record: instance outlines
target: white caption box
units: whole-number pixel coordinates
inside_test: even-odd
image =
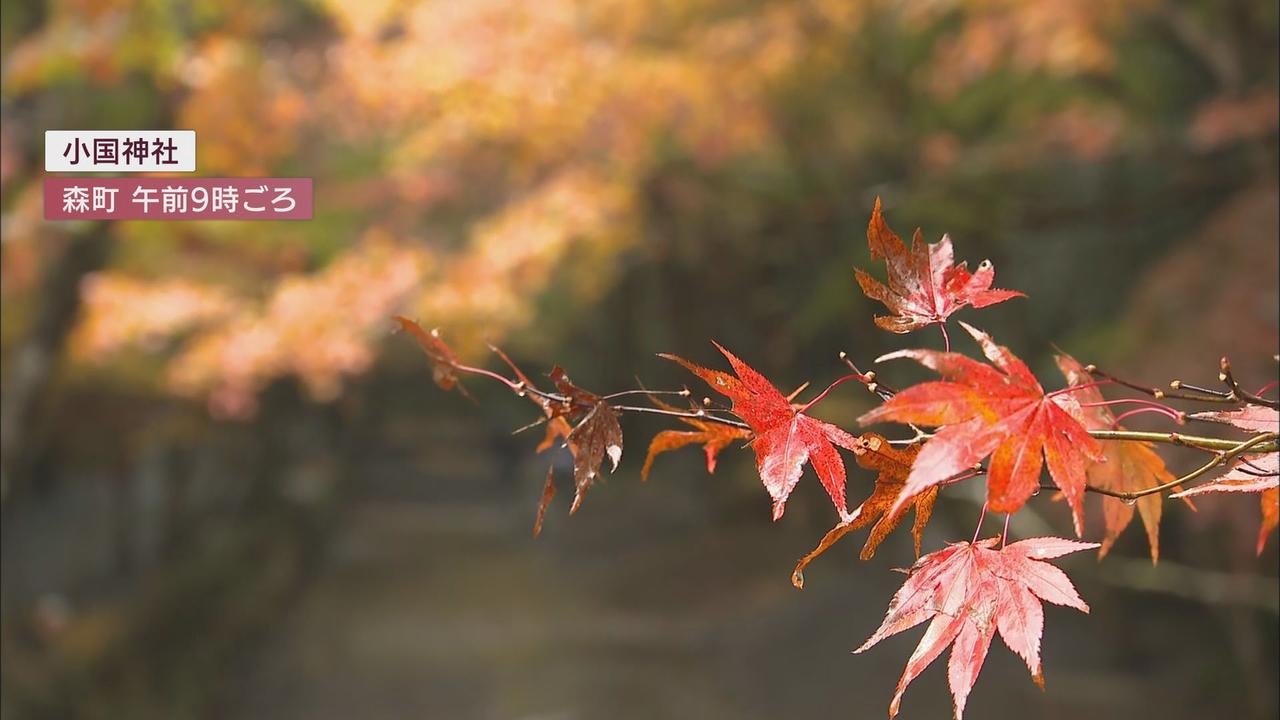
[[[159,131],[151,130],[105,131],[47,130],[45,134],[45,170],[50,172],[193,172],[196,168],[196,153],[195,130]]]

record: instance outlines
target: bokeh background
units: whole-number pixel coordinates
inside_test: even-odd
[[[560,362],[584,388],[677,387],[691,379],[653,355],[666,350],[712,365],[714,337],[785,387],[837,378],[841,349],[863,362],[901,346],[939,347],[935,332],[897,338],[876,329],[850,269],[870,266],[863,232],[876,195],[899,232],[951,233],[961,258],[994,260],[998,283],[1031,296],[963,317],[977,322],[1052,378],[1051,346],[1149,382],[1214,381],[1217,357],[1228,353],[1251,386],[1277,376],[1277,5],[1270,0],[908,0],[901,2],[662,0],[437,1],[7,0],[0,6],[3,271],[3,588],[0,618],[4,718],[881,718],[918,631],[851,656],[878,623],[911,555],[909,537],[892,537],[872,563],[858,563],[853,539],[812,566],[804,593],[790,588],[790,567],[836,519],[810,473],[775,524],[748,451],[729,451],[709,478],[695,449],[660,457],[647,484],[637,475],[646,442],[664,424],[627,417],[624,465],[567,517],[568,453],[533,454],[537,433],[509,434],[533,418],[529,404],[473,381],[478,404],[439,391],[411,338],[390,333],[392,312],[438,327],[468,361],[492,364],[483,343],[500,342],[532,375]],[[1256,558],[1257,500],[1216,496],[1165,512],[1161,566],[1151,569],[1141,531],[1132,527],[1104,563],[1084,555],[1063,560],[1094,612],[1047,609],[1045,693],[1006,648],[993,649],[968,707],[975,718],[1265,718],[1277,715],[1277,541]],[[46,223],[41,217],[42,131],[56,129],[195,129],[200,174],[314,176],[316,216],[306,223]],[[976,481],[946,492],[924,541],[930,550],[972,531],[983,487]],[[1014,518],[1013,534],[1069,533],[1068,514],[1045,493]],[[907,717],[949,715],[945,673],[935,666],[906,695]],[[853,385],[825,400],[820,416],[850,426],[869,398]],[[540,539],[528,537],[548,463],[563,481]],[[851,497],[868,493],[873,476],[851,468]]]

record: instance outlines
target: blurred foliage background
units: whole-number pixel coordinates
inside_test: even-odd
[[[412,341],[389,333],[392,312],[433,324],[471,362],[489,362],[484,342],[499,342],[532,373],[560,362],[586,388],[677,387],[689,379],[652,356],[666,350],[712,364],[715,337],[783,386],[834,379],[841,349],[863,363],[894,347],[941,345],[929,331],[901,339],[875,329],[850,268],[869,265],[863,231],[875,196],[898,231],[950,232],[961,258],[994,260],[998,283],[1031,296],[984,311],[977,322],[1049,374],[1051,345],[1155,384],[1177,377],[1211,383],[1223,353],[1257,386],[1277,375],[1277,148],[1280,24],[1273,1],[911,0],[904,2],[661,0],[439,1],[14,0],[0,5],[0,207],[2,224],[3,717],[825,717],[840,707],[855,718],[880,714],[914,638],[856,658],[847,653],[875,628],[911,543],[892,539],[872,564],[857,563],[855,542],[823,558],[802,595],[789,588],[789,568],[835,519],[809,477],[775,526],[748,453],[731,453],[708,479],[696,454],[664,456],[641,487],[638,457],[659,423],[628,420],[625,466],[569,521],[557,504],[539,541],[527,538],[547,461],[567,477],[567,457],[534,457],[527,404],[473,386],[482,408],[436,390]],[[993,652],[970,708],[989,717],[1274,717],[1278,705],[1276,543],[1255,559],[1256,502],[1224,497],[1166,513],[1161,567],[1151,570],[1136,529],[1104,563],[1069,562],[1094,615],[1048,612],[1046,694],[1036,693],[1011,654]],[[48,223],[40,217],[44,129],[195,129],[199,174],[315,177],[316,211],[312,222]],[[940,504],[927,546],[968,533],[979,488]],[[906,698],[905,711],[930,718],[949,712],[941,671],[931,671]],[[1067,532],[1066,511],[1047,498],[1015,517],[1015,533]],[[823,417],[849,425],[868,400],[853,387],[823,402]],[[851,470],[852,498],[870,487],[869,473]]]

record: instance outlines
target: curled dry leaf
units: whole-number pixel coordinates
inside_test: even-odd
[[[392,319],[398,323],[402,329],[412,334],[432,364],[433,379],[439,387],[447,391],[456,387],[466,396],[465,388],[460,385],[456,369],[459,364],[458,359],[449,347],[440,338],[437,330],[426,331],[418,323],[403,316],[395,315]]]
[[[1262,455],[1247,456],[1236,460],[1229,471],[1217,479],[1175,494],[1170,497],[1188,497],[1207,494],[1224,493],[1260,493],[1262,521],[1255,551],[1261,555],[1271,532],[1276,529],[1280,520],[1280,508],[1276,507],[1280,500],[1280,453],[1269,453]]]
[[[767,379],[716,342],[716,347],[729,361],[737,376],[705,368],[673,355],[663,354],[659,356],[678,363],[697,375],[713,389],[730,398],[733,404],[732,411],[750,426],[755,436],[753,446],[761,479],[773,500],[773,519],[777,520],[784,512],[786,500],[801,476],[805,462],[810,462],[842,518],[847,516],[845,497],[846,474],[843,461],[832,443],[853,451],[857,440],[840,428],[798,412],[787,398]]]
[[[1037,684],[1044,686],[1039,652],[1044,620],[1041,600],[1089,612],[1065,573],[1045,560],[1099,546],[1095,543],[1082,543],[1060,538],[1042,537],[1015,542],[997,550],[998,537],[973,543],[956,543],[919,559],[909,571],[907,580],[893,598],[883,623],[855,653],[862,653],[884,639],[929,620],[933,620],[908,661],[889,708],[890,717],[896,717],[905,688],[953,642],[947,675],[955,704],[955,717],[959,720],[993,638],[998,631],[1008,647],[1024,660]]]
[[[563,416],[553,416],[548,419],[546,423],[546,431],[543,439],[535,449],[535,452],[540,453],[553,446],[558,439],[567,439],[572,430],[572,428]]]
[[[861,516],[852,523],[859,527],[877,520],[860,555],[860,559],[867,560],[873,557],[878,546],[901,522],[905,513],[890,514],[890,510],[905,484],[913,463],[920,450],[920,445],[912,445],[898,450],[882,437],[873,433],[866,433],[859,438],[863,451],[855,452],[858,465],[879,472],[872,494],[863,502]],[[915,516],[912,529],[915,554],[919,557],[924,529],[931,517],[939,489],[935,486],[916,495],[913,501]]]
[[[1174,479],[1161,458],[1148,443],[1127,440],[1102,442],[1104,457],[1103,462],[1089,462],[1086,473],[1089,483],[1095,487],[1121,492],[1136,492],[1170,482]],[[1153,564],[1159,560],[1159,528],[1164,500],[1159,493],[1142,496],[1133,505],[1114,497],[1102,496],[1105,533],[1099,552],[1100,559],[1106,555],[1137,512],[1144,524]],[[1082,406],[1082,416],[1087,429],[1121,429],[1108,406],[1097,404],[1104,400],[1098,387],[1087,387],[1093,380],[1078,361],[1066,354],[1058,354],[1057,364],[1070,385],[1081,388],[1072,394]]]
[[[965,306],[980,308],[1025,295],[1017,291],[993,289],[994,269],[989,261],[983,260],[976,272],[970,273],[965,262],[955,266],[951,239],[945,234],[939,243],[926,244],[917,228],[909,250],[900,237],[889,228],[882,215],[880,198],[876,198],[867,233],[872,259],[885,259],[888,285],[882,284],[860,269],[855,269],[855,277],[866,296],[884,304],[893,314],[889,316],[876,316],[875,321],[880,328],[897,333],[905,333],[933,324],[943,324],[949,316]]]
[[[808,565],[848,533],[876,522],[860,553],[860,560],[871,560],[879,545],[901,522],[905,514],[889,515],[888,511],[902,490],[919,449],[917,444],[900,449],[894,448],[885,438],[873,433],[866,433],[859,437],[855,446],[855,459],[861,467],[878,471],[878,475],[871,495],[851,513],[852,519],[837,525],[825,535],[816,547],[799,561],[793,571],[792,582],[795,587],[802,589],[804,584],[804,571]],[[931,516],[938,493],[936,486],[919,493],[914,499],[915,517],[912,530],[916,556],[919,557],[923,532]]]
[[[556,417],[579,418],[565,439],[574,460],[575,496],[570,509],[571,514],[577,511],[585,494],[596,478],[605,457],[611,460],[611,472],[616,469],[623,451],[622,432],[616,411],[601,397],[581,389],[572,384],[564,371],[558,366],[552,369],[551,377],[558,391],[569,399],[567,403],[552,408]]]
[[[941,427],[922,447],[906,483],[889,514],[899,513],[916,495],[971,468],[990,454],[988,477],[988,504],[993,512],[1014,513],[1038,490],[1042,464],[1047,464],[1052,479],[1064,493],[1072,509],[1077,537],[1083,532],[1083,501],[1088,461],[1102,461],[1102,450],[1084,427],[1079,403],[1068,391],[1047,394],[1023,362],[980,330],[960,323],[979,344],[992,365],[986,365],[958,353],[905,349],[879,359],[912,358],[942,375],[945,381],[927,382],[906,388],[858,420],[865,425],[885,420]]]
[[[548,467],[546,478],[540,500],[537,509],[532,534],[535,538],[539,536],[541,531],[546,512],[556,492],[554,481],[554,476],[553,467]]]
[[[719,452],[733,443],[750,439],[751,433],[747,429],[701,419],[681,417],[681,421],[696,429],[691,431],[666,430],[657,434],[650,443],[645,461],[641,471],[641,479],[646,481],[656,456],[664,452],[672,451],[691,444],[703,444],[708,475],[714,473]],[[658,407],[669,410],[678,409],[650,395],[650,400]]]

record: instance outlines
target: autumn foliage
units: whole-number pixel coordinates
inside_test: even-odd
[[[941,377],[894,391],[877,372],[864,371],[842,354],[847,371],[806,402],[797,399],[807,386],[788,394],[729,349],[715,343],[732,372],[703,367],[676,355],[660,355],[686,368],[720,398],[697,401],[693,390],[628,390],[602,395],[577,387],[558,366],[549,373],[555,391],[539,389],[501,350],[493,349],[515,378],[462,364],[435,331],[428,332],[404,317],[394,318],[421,344],[440,387],[462,389],[458,378],[469,374],[494,380],[540,406],[546,435],[539,452],[561,440],[573,456],[574,513],[604,468],[615,469],[624,451],[620,415],[644,412],[681,422],[687,429],[665,429],[652,439],[641,475],[647,479],[658,455],[690,445],[702,445],[710,474],[721,451],[750,445],[776,521],[783,515],[788,498],[810,465],[834,507],[837,523],[793,569],[793,585],[803,587],[805,569],[845,535],[872,526],[860,555],[867,560],[913,509],[912,533],[918,558],[891,603],[883,623],[856,652],[866,651],[886,637],[930,622],[907,665],[888,709],[895,716],[906,687],[950,646],[947,675],[959,719],[995,636],[1024,661],[1036,683],[1042,686],[1041,643],[1044,627],[1043,602],[1089,612],[1066,573],[1048,561],[1095,547],[1103,557],[1137,512],[1145,528],[1153,564],[1159,556],[1159,525],[1166,497],[1254,494],[1262,503],[1259,555],[1278,523],[1280,406],[1271,396],[1274,382],[1252,393],[1240,385],[1224,357],[1218,378],[1221,389],[1174,382],[1162,389],[1118,378],[1060,352],[1056,358],[1066,386],[1048,391],[1023,360],[976,326],[960,323],[983,360],[952,348],[945,326],[952,314],[1023,297],[1018,291],[993,289],[994,267],[984,260],[973,273],[955,259],[950,237],[928,244],[917,229],[910,247],[888,226],[877,199],[867,231],[872,257],[885,261],[885,282],[858,268],[854,277],[864,293],[890,310],[875,324],[897,334],[939,325],[944,349],[902,349],[876,360],[912,359]],[[1085,494],[1103,495],[1104,523],[1096,543],[1044,536],[1010,542],[1008,519],[1043,489],[1056,489],[1070,508],[1076,537],[1096,534],[1085,526]],[[924,531],[937,500],[956,485],[984,481],[987,495],[972,538],[920,556]],[[864,426],[892,423],[900,427],[855,434],[811,415],[812,408],[847,381],[863,385],[880,403],[858,420]],[[1205,454],[1204,464],[1175,477],[1155,448],[1162,444],[1192,448]],[[1159,415],[1178,429],[1172,432],[1129,432],[1119,422],[1136,414]],[[852,486],[843,451],[876,476],[868,491]],[[554,474],[549,470],[534,526],[537,535],[555,495]],[[1003,532],[980,540],[988,512],[1004,515]],[[1103,389],[1125,391],[1122,396],[1106,400]],[[1189,413],[1171,402],[1203,408]],[[648,404],[630,405],[628,398],[647,398]]]
[[[897,333],[905,333],[934,324],[943,325],[953,313],[967,305],[978,309],[1024,295],[1017,291],[990,289],[994,278],[994,267],[985,259],[974,273],[970,273],[965,262],[955,265],[951,238],[945,234],[938,243],[927,244],[917,228],[910,249],[889,227],[883,218],[880,203],[877,199],[868,229],[868,240],[872,258],[884,258],[889,278],[887,287],[860,269],[855,269],[855,277],[866,296],[883,303],[894,315],[875,317],[875,323],[882,328]]]

